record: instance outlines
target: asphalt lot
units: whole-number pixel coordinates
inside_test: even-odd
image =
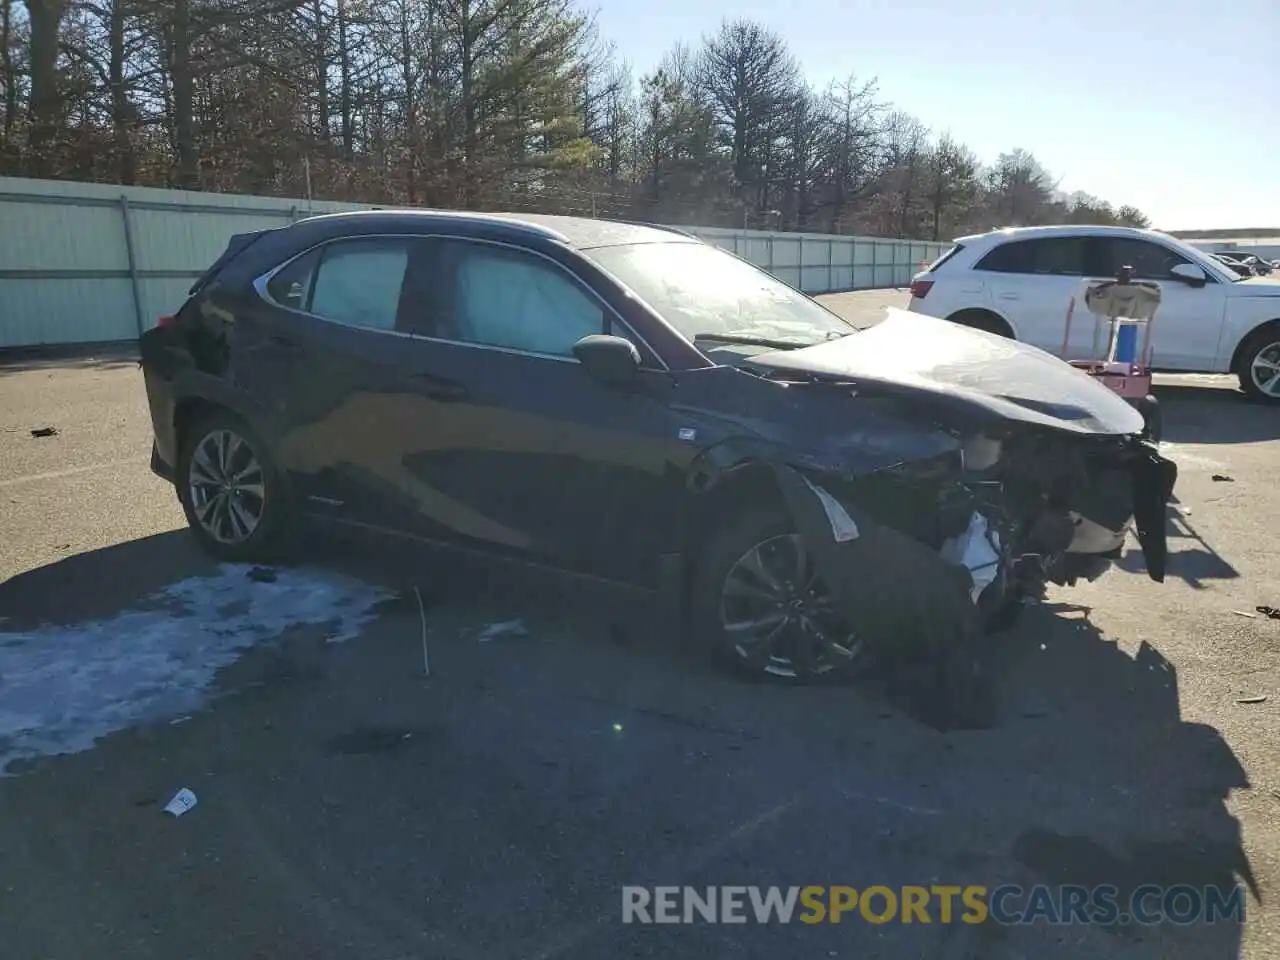
[[[264,584],[203,558],[185,533],[174,494],[147,470],[150,431],[139,370],[125,359],[0,364],[0,766],[0,953],[24,958],[550,958],[677,957],[1280,958],[1280,621],[1236,614],[1280,603],[1280,558],[1271,529],[1279,511],[1280,411],[1247,405],[1225,377],[1165,378],[1167,454],[1181,466],[1167,583],[1149,582],[1135,553],[1099,582],[1057,592],[1001,639],[1000,721],[992,730],[938,733],[867,689],[786,689],[739,683],[710,671],[637,602],[528,578],[485,577],[455,564],[317,542],[306,564]],[[622,885],[1116,884],[1232,884],[1250,884],[1244,925],[871,924],[852,914],[836,925],[623,925]],[[869,320],[902,292],[875,291],[829,298],[839,311]],[[158,810],[183,785],[200,803],[177,820]],[[484,640],[485,626],[516,619],[528,632]]]

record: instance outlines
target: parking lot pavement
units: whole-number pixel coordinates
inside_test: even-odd
[[[366,549],[321,543],[265,583],[195,552],[170,489],[148,473],[149,428],[139,372],[131,362],[80,362],[0,367],[0,711],[0,861],[0,923],[7,957],[595,958],[659,956],[1218,958],[1280,958],[1280,721],[1280,622],[1243,613],[1280,601],[1280,560],[1268,531],[1279,506],[1280,412],[1247,405],[1223,378],[1175,378],[1163,387],[1170,455],[1181,464],[1167,583],[1149,582],[1134,552],[1098,583],[1055,592],[999,644],[1001,718],[992,730],[938,733],[870,690],[835,687],[794,690],[740,683],[711,671],[635,599]],[[622,885],[786,885],[1077,884],[1229,886],[1249,884],[1245,923],[1076,926],[976,924],[869,923],[854,911],[837,924],[627,925],[621,922]],[[177,820],[158,809],[184,785],[199,804]],[[845,296],[841,308],[877,312],[877,293]],[[513,620],[525,629],[484,640],[486,625]]]

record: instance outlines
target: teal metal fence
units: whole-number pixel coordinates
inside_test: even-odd
[[[0,178],[0,348],[131,340],[180,305],[191,282],[221,253],[230,235],[281,226],[308,215],[369,208],[360,204],[189,192],[103,184]],[[933,261],[947,245],[933,242],[711,228],[682,228],[762,267],[787,283],[810,294],[905,285],[922,261]]]

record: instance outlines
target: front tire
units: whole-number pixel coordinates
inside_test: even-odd
[[[1253,333],[1245,342],[1240,353],[1236,371],[1242,390],[1251,400],[1269,404],[1280,404],[1280,324],[1272,324]]]
[[[285,543],[291,512],[286,489],[265,442],[247,424],[228,412],[220,411],[198,419],[185,433],[179,454],[175,480],[180,501],[189,524],[201,547],[218,559],[235,562],[265,561],[276,557]]]
[[[692,621],[696,636],[704,640],[720,663],[747,677],[797,684],[849,677],[866,661],[866,646],[835,613],[835,605],[784,508],[759,506],[729,518],[707,541],[695,573],[691,603]]]

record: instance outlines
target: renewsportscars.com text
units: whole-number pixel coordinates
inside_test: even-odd
[[[880,884],[866,887],[809,885],[784,887],[734,886],[703,887],[655,886],[623,886],[622,891],[622,918],[624,923],[659,924],[722,923],[839,923],[846,920],[874,924],[898,923],[1031,924],[1128,924],[1244,922],[1244,888],[1142,885],[1124,893],[1117,886],[1038,885],[1026,888],[1018,886],[944,885],[888,887]]]

